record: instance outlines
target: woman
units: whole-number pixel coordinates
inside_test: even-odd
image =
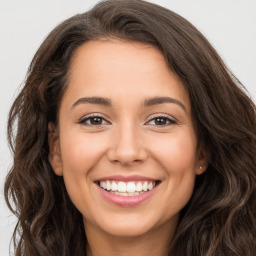
[[[11,108],[8,126],[10,143],[14,152],[14,163],[5,183],[6,202],[19,219],[14,235],[15,255],[208,255],[254,255],[256,250],[256,163],[255,159],[256,131],[255,105],[246,94],[242,85],[227,69],[218,55],[201,33],[187,21],[175,13],[154,4],[136,0],[112,1],[101,2],[88,12],[71,17],[53,30],[40,47],[31,63],[26,83]],[[16,120],[18,125],[15,131]]]

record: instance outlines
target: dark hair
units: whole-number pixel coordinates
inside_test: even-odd
[[[70,200],[65,188],[63,178],[55,175],[48,161],[49,148],[48,143],[48,122],[58,123],[58,108],[69,81],[69,67],[74,51],[86,42],[103,38],[113,38],[122,40],[143,42],[155,46],[163,53],[171,70],[179,76],[187,90],[191,100],[192,114],[199,142],[206,148],[209,166],[205,173],[197,177],[193,194],[189,202],[182,211],[176,234],[170,246],[170,255],[181,256],[201,255],[210,256],[233,255],[254,256],[256,251],[256,119],[255,106],[242,85],[226,67],[221,59],[205,37],[190,23],[172,11],[148,2],[137,0],[110,0],[99,3],[91,10],[85,13],[76,15],[68,19],[55,28],[44,41],[32,60],[24,86],[10,109],[8,125],[8,138],[14,154],[14,162],[5,183],[5,196],[8,206],[19,219],[13,235],[16,256],[21,255],[31,256],[40,255],[60,255],[64,256],[73,255],[79,256],[85,253],[86,239],[81,215]]]

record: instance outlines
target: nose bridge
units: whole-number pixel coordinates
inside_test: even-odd
[[[119,162],[123,164],[128,164],[136,161],[142,161],[146,159],[146,152],[143,146],[143,138],[142,138],[139,126],[134,122],[127,120],[121,124],[117,125],[114,131],[113,136],[114,136],[110,150],[109,155],[109,159],[112,161]]]

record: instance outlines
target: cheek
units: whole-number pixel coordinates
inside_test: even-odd
[[[196,153],[196,141],[195,137],[191,136],[181,136],[177,133],[164,140],[158,140],[158,145],[155,149],[154,154],[154,158],[157,159],[159,165],[165,174],[165,178],[163,183],[163,187],[166,192],[162,199],[165,205],[163,206],[164,208],[165,218],[169,218],[169,214],[178,213],[187,204],[191,197],[193,192],[195,179]]]
[[[176,133],[174,134],[170,134],[170,136],[165,138],[159,138],[154,144],[154,149],[152,146],[152,151],[155,158],[158,162],[170,175],[182,175],[183,172],[190,170],[194,171],[196,162],[196,142],[195,135],[190,133],[186,136],[183,134]]]
[[[61,148],[61,153],[63,168],[63,176],[66,188],[70,198],[79,211],[86,215],[90,212],[84,210],[85,206],[91,205],[94,200],[93,196],[90,192],[92,188],[93,172],[94,168],[98,165],[102,158],[105,153],[106,137],[104,141],[104,136],[101,136],[93,134],[86,134],[80,131],[80,132],[73,131],[72,133],[68,131],[63,130],[62,134],[66,134],[60,138]]]
[[[89,171],[101,158],[104,153],[104,148],[106,137],[104,140],[104,136],[101,136],[93,134],[87,134],[79,132],[74,132],[69,137],[67,134],[61,138],[61,152],[63,167],[63,172],[70,172],[71,169],[73,174],[77,174],[86,175]]]

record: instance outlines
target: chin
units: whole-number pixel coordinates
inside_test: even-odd
[[[152,226],[143,225],[129,225],[124,224],[120,225],[111,225],[111,227],[105,227],[105,232],[113,236],[119,237],[130,238],[142,236],[148,233],[152,228]]]
[[[165,225],[162,225],[166,223],[170,220],[165,220],[156,216],[149,215],[149,214],[145,217],[144,215],[142,216],[131,213],[125,215],[113,216],[109,222],[109,219],[101,219],[101,223],[98,223],[98,227],[103,230],[103,232],[107,233],[110,235],[118,237],[124,237],[129,238],[142,236],[150,233]]]

